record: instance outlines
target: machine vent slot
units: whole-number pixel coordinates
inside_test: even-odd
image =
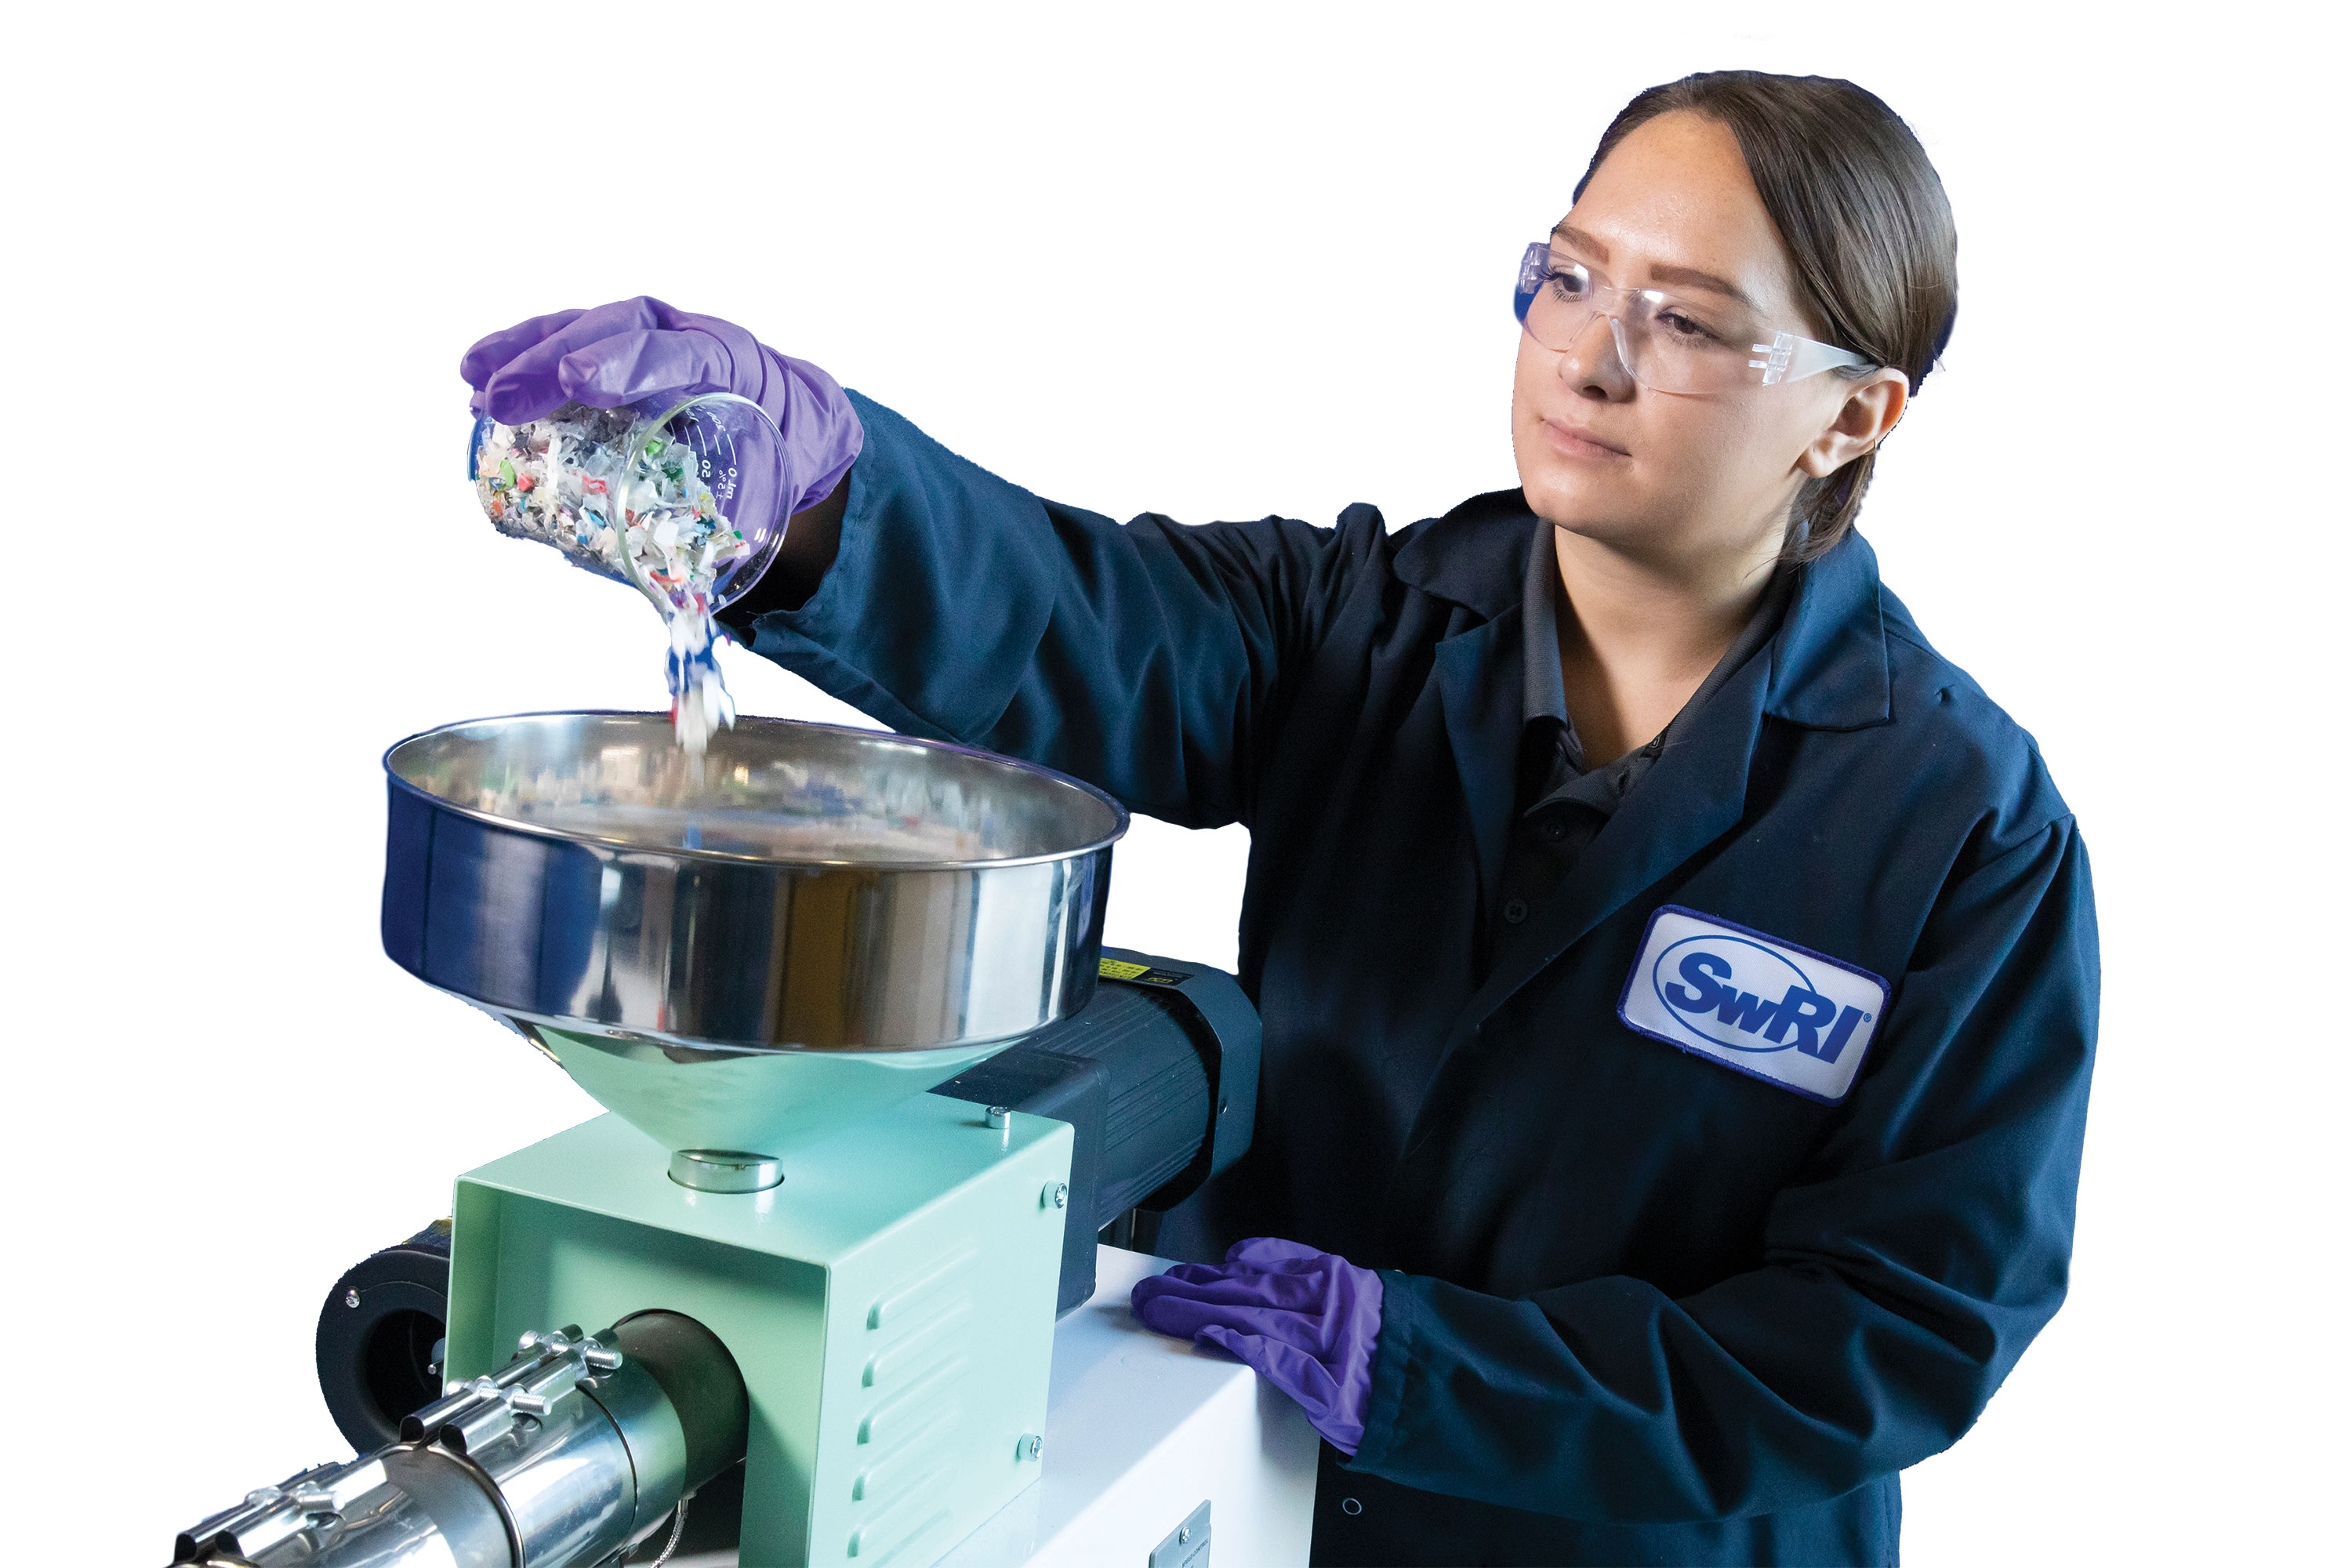
[[[930,1424],[924,1412],[926,1401],[942,1401],[942,1388],[966,1365],[966,1358],[960,1354],[938,1366],[931,1374],[873,1407],[858,1426],[858,1442],[862,1445],[893,1444],[902,1442],[918,1430]],[[935,1406],[943,1421],[950,1418],[949,1412],[961,1413],[961,1403],[949,1397]]]
[[[926,1374],[934,1362],[946,1355],[962,1356],[953,1341],[958,1332],[967,1327],[971,1314],[969,1301],[961,1299],[897,1342],[879,1351],[868,1359],[863,1373],[863,1384],[869,1388],[884,1388]]]
[[[929,1315],[944,1305],[936,1299],[954,1286],[957,1276],[969,1268],[978,1256],[975,1248],[965,1247],[933,1266],[929,1270],[878,1298],[869,1309],[866,1324],[869,1331],[894,1329]]]
[[[950,1383],[968,1364],[969,1359],[959,1347],[946,1347],[944,1352],[934,1357],[917,1379],[870,1409],[860,1426],[860,1443],[894,1442],[917,1424],[909,1419],[909,1412],[919,1408],[921,1402],[939,1397],[942,1385]]]
[[[848,1556],[862,1563],[870,1562],[877,1568],[885,1568],[907,1548],[950,1517],[948,1509],[936,1507],[930,1499],[915,1498],[854,1532],[848,1540]]]
[[[897,1452],[868,1456],[869,1468],[895,1458],[900,1453],[929,1445],[937,1438],[955,1428],[961,1418],[961,1405],[957,1401],[931,1413],[919,1423],[904,1427],[898,1435]],[[870,1426],[861,1425],[859,1438],[861,1444],[869,1442]]]
[[[929,1493],[948,1468],[940,1450],[946,1439],[958,1429],[953,1422],[936,1422],[911,1436],[897,1451],[860,1472],[852,1487],[853,1501],[870,1502],[900,1495]]]

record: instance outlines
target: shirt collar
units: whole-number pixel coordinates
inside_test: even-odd
[[[1524,637],[1524,720],[1528,722],[1547,717],[1574,726],[1567,712],[1559,649],[1559,616],[1561,590],[1552,528],[1538,527],[1531,542],[1522,589]],[[1700,707],[1780,630],[1800,571],[1782,563],[1776,569],[1741,631],[1660,739],[1669,742],[1683,715]]]

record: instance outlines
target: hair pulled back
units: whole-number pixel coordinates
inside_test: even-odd
[[[1703,72],[1643,90],[1609,125],[1573,195],[1578,199],[1612,150],[1631,132],[1659,115],[1684,110],[1724,124],[1736,139],[1756,189],[1790,254],[1800,297],[1825,341],[1905,373],[1915,395],[1948,342],[1957,311],[1957,235],[1941,181],[1915,134],[1882,100],[1848,80],[1740,71]],[[1874,471],[1876,447],[1825,477],[1806,481],[1792,506],[1785,555],[1798,561],[1816,559],[1834,547],[1853,525]]]

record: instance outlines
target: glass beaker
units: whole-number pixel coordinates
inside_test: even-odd
[[[656,414],[641,406],[602,409],[574,403],[518,426],[478,417],[469,446],[469,477],[487,514],[501,531],[552,545],[575,564],[639,588],[667,616],[680,611],[715,612],[750,590],[772,563],[786,531],[782,440],[776,425],[755,402],[730,393],[714,392],[678,399]]]

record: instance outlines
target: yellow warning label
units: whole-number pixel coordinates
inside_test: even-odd
[[[1099,961],[1099,973],[1100,977],[1126,981],[1133,981],[1150,973],[1151,966],[1104,957]]]

